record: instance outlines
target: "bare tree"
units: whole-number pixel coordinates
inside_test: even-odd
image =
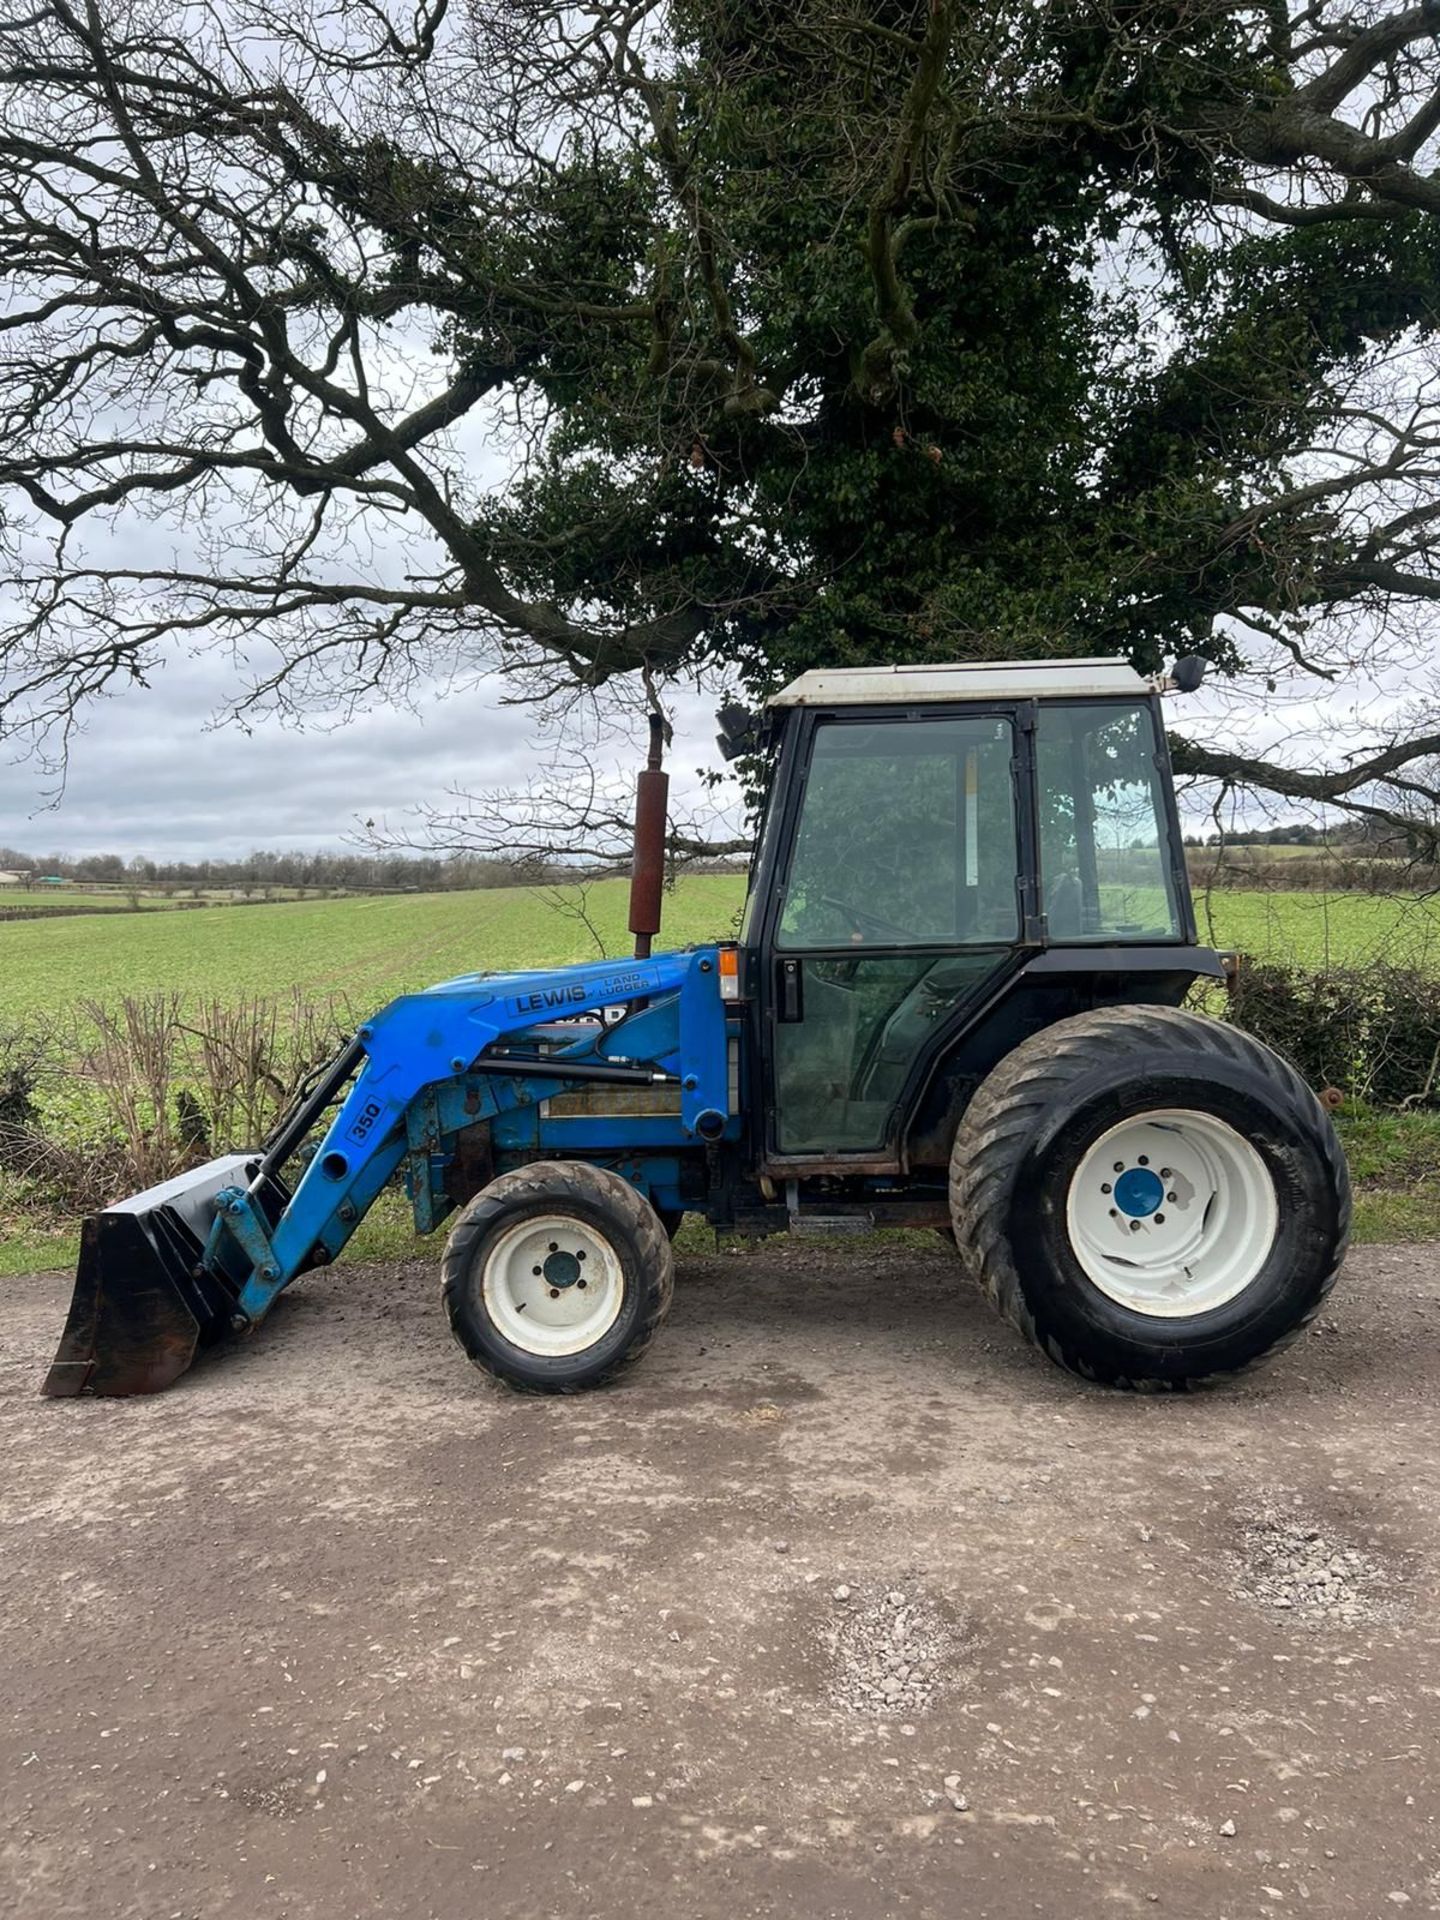
[[[1074,0],[840,8],[816,1],[676,9],[652,0],[508,1],[360,0],[339,9],[253,0],[39,0],[0,26],[0,483],[9,587],[0,650],[5,724],[65,733],[85,701],[142,679],[169,645],[233,648],[236,701],[336,711],[435,679],[504,670],[518,700],[541,701],[629,676],[735,671],[753,686],[813,659],[1121,649],[1146,666],[1182,640],[1205,650],[1242,690],[1414,673],[1429,644],[1414,618],[1440,599],[1440,382],[1431,345],[1440,313],[1440,7],[1369,0]],[[1440,813],[1440,711],[1424,683],[1384,737],[1317,767],[1280,753],[1181,743],[1182,769],[1431,832]],[[507,799],[503,849],[618,845],[627,811],[587,786]]]
[[[438,847],[460,847],[477,859],[504,861],[517,880],[555,878],[556,868],[581,870],[592,880],[629,873],[633,850],[634,801],[632,784],[584,763],[568,776],[546,775],[523,787],[476,792],[456,790],[445,801],[420,803],[406,823],[367,819],[363,836],[368,845],[431,851]],[[672,805],[666,833],[667,869],[671,875],[696,863],[734,858],[749,853],[752,836],[740,830],[722,807]]]

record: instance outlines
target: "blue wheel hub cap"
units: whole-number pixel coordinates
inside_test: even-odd
[[[1164,1200],[1164,1190],[1161,1180],[1152,1169],[1137,1166],[1128,1169],[1116,1178],[1113,1191],[1116,1205],[1126,1215],[1133,1218],[1145,1218],[1154,1214]]]

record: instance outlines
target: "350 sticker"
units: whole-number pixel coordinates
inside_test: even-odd
[[[348,1131],[349,1137],[358,1143],[362,1142],[367,1138],[383,1111],[381,1102],[372,1099],[367,1101]]]

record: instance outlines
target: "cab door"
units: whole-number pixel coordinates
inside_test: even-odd
[[[769,1163],[846,1160],[856,1166],[894,1162],[906,1085],[959,1013],[1016,960],[1025,921],[1023,822],[1022,740],[1013,709],[926,709],[806,715],[783,840],[768,901],[762,947],[762,1033]]]

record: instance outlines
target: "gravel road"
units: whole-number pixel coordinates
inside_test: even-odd
[[[1358,1252],[1324,1320],[1268,1372],[1190,1399],[1135,1399],[1080,1386],[1022,1347],[961,1284],[950,1253],[782,1245],[682,1261],[674,1315],[644,1364],[617,1388],[563,1401],[512,1398],[470,1370],[445,1329],[430,1265],[343,1267],[305,1279],[259,1332],[151,1401],[44,1403],[35,1394],[69,1297],[64,1275],[6,1282],[0,1323],[0,1600],[0,1908],[37,1920],[537,1917],[914,1917],[1375,1915],[1440,1912],[1440,1610],[1436,1609],[1440,1272],[1434,1247]]]

